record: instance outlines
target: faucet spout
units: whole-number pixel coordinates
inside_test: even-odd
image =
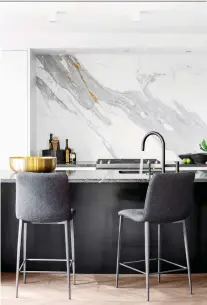
[[[145,149],[145,143],[148,137],[152,135],[154,135],[158,137],[159,138],[162,145],[162,173],[165,173],[165,141],[162,135],[159,133],[155,131],[151,131],[147,133],[144,137],[141,144],[141,150],[144,151]]]

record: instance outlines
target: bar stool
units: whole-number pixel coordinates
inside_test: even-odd
[[[118,211],[119,219],[119,228],[118,239],[117,256],[116,279],[116,288],[118,288],[119,272],[119,267],[120,265],[135,271],[146,275],[146,287],[147,301],[149,301],[149,290],[150,286],[149,279],[149,260],[157,260],[158,264],[158,280],[160,283],[160,274],[169,272],[169,270],[161,272],[160,269],[160,261],[165,261],[180,268],[171,271],[187,270],[189,283],[190,292],[192,295],[192,286],[189,255],[187,234],[186,225],[186,219],[190,214],[191,209],[193,202],[193,188],[195,173],[163,173],[161,174],[155,174],[150,181],[149,184],[146,196],[144,209],[129,209]],[[121,234],[123,218],[127,218],[138,223],[144,223],[145,229],[145,272],[130,266],[131,263],[136,263],[141,261],[120,262]],[[182,223],[183,229],[184,241],[187,265],[187,267],[165,260],[160,257],[161,252],[160,237],[160,223]],[[158,258],[154,259],[150,259],[150,224],[152,223],[158,224]]]
[[[16,279],[16,297],[18,297],[19,272],[23,272],[23,282],[26,283],[26,273],[33,273],[38,271],[26,271],[26,261],[65,261],[67,270],[68,294],[70,300],[71,298],[70,271],[70,267],[72,264],[73,272],[73,279],[75,284],[75,256],[74,233],[74,228],[73,219],[76,211],[70,207],[70,192],[67,174],[61,173],[30,173],[18,173],[16,181],[16,217],[19,221],[18,239],[17,248]],[[66,259],[34,259],[26,257],[27,224],[60,224],[64,225],[65,237],[65,241]],[[20,257],[21,245],[22,229],[24,226],[23,243],[23,261],[20,267]],[[70,260],[70,246],[69,235],[71,230],[72,260]]]

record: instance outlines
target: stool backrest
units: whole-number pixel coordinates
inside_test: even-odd
[[[71,219],[70,218],[70,195],[68,179],[67,175],[63,173],[33,173],[25,172],[23,173],[18,173],[16,181],[16,215],[17,219],[19,219],[30,222],[59,222]]]
[[[144,220],[146,221],[158,223],[165,223],[177,221],[182,220],[188,217],[191,211],[191,208],[193,204],[193,196],[194,182],[195,174],[191,172],[189,173],[169,173],[155,174],[152,178],[149,184],[146,197],[144,211]]]

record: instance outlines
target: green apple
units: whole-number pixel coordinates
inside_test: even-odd
[[[192,161],[188,158],[184,158],[182,161],[183,164],[190,164],[191,162]]]

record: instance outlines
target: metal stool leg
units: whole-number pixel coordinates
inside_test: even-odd
[[[68,290],[69,295],[69,299],[71,299],[71,292],[70,275],[70,254],[69,247],[70,249],[69,244],[69,236],[68,231],[70,228],[69,224],[68,226],[68,221],[65,221],[65,226],[64,224],[65,230],[65,242],[66,254],[66,258],[67,274]]]
[[[160,266],[161,250],[161,228],[159,223],[158,226],[158,281],[160,284]]]
[[[24,270],[23,277],[23,282],[25,285],[26,281],[26,256],[27,240],[27,223],[24,223],[23,236],[23,262],[25,262],[23,266],[23,272]]]
[[[149,255],[150,249],[150,234],[149,230],[150,226],[149,227],[149,222],[145,222],[145,267],[146,271],[145,269],[146,275],[146,287],[147,301],[149,301],[149,291],[150,287],[149,282],[149,263],[150,253]]]
[[[72,262],[73,278],[73,282],[75,286],[75,247],[74,232],[74,223],[73,218],[70,222],[71,232],[71,246],[72,258]]]
[[[189,284],[190,294],[192,294],[192,282],[191,275],[190,264],[189,253],[188,242],[187,231],[186,226],[186,222],[184,219],[183,223],[183,227],[184,243],[185,247],[186,259],[187,264],[188,278]]]
[[[21,220],[19,220],[18,238],[17,247],[17,253],[16,270],[16,298],[18,298],[18,293],[19,277],[19,273],[20,259],[21,243],[22,231],[22,227],[23,221]]]
[[[119,224],[118,239],[117,254],[117,258],[116,273],[116,288],[118,288],[119,274],[119,269],[120,257],[121,243],[121,239],[122,223],[122,216],[120,216],[119,219]]]

